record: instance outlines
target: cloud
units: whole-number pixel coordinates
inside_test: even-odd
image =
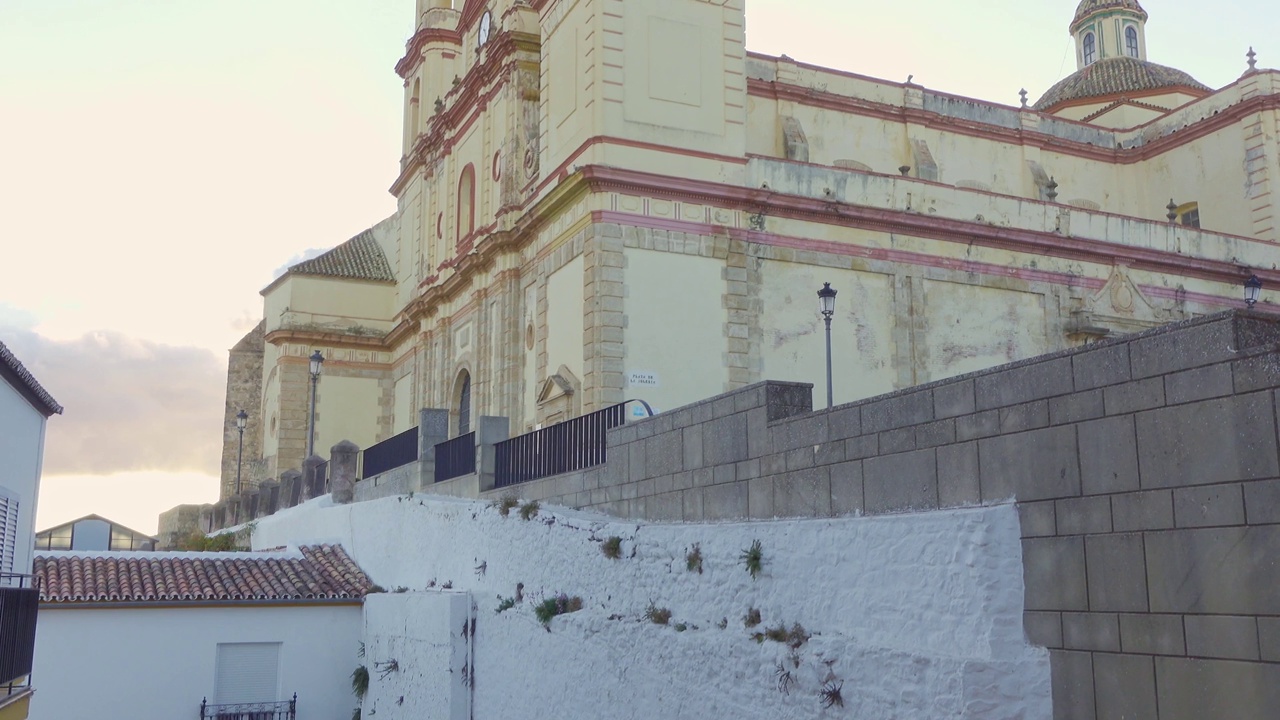
[[[8,330],[0,337],[65,409],[64,415],[51,417],[47,430],[44,473],[93,475],[137,471],[191,471],[217,475],[220,463],[222,419],[225,399],[225,365],[213,352],[199,348],[167,346],[111,332],[94,332],[72,341],[54,341],[31,332]]]
[[[294,256],[283,265],[275,269],[272,276],[273,281],[286,273],[290,267],[328,252],[332,247],[324,248],[311,248],[298,255]]]

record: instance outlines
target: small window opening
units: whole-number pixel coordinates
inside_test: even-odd
[[[1198,202],[1191,202],[1177,207],[1177,219],[1178,223],[1184,226],[1194,228],[1200,228],[1200,217],[1198,207]]]
[[[1096,53],[1096,40],[1093,33],[1087,33],[1084,38],[1083,44],[1084,62],[1086,66],[1095,62],[1097,58]]]
[[[1131,58],[1139,58],[1139,45],[1138,34],[1136,28],[1132,26],[1128,26],[1125,31],[1126,41],[1126,51]]]

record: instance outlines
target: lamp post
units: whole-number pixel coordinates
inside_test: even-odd
[[[817,292],[820,302],[820,311],[824,319],[826,332],[826,367],[827,389],[827,409],[833,407],[832,368],[831,333],[831,323],[835,310],[835,300],[837,293],[836,289],[831,288],[830,283],[824,282],[824,287]]]
[[[241,409],[236,416],[236,425],[239,433],[238,456],[237,460],[236,495],[240,495],[241,487],[243,448],[243,436],[246,428],[248,415],[245,410]]]
[[[325,359],[319,350],[315,350],[310,357],[311,398],[310,405],[307,450],[307,458],[314,454],[315,424],[316,396],[318,382]]]
[[[1245,290],[1245,301],[1248,308],[1252,309],[1259,299],[1263,284],[1261,280],[1255,275],[1251,275],[1244,284]]]

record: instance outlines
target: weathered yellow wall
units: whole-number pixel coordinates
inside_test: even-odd
[[[922,382],[942,379],[1046,353],[1052,349],[1046,341],[1044,297],[1040,294],[949,282],[923,280],[924,312],[924,332],[919,334],[919,345],[916,349],[917,362],[923,365],[925,371],[918,379]]]
[[[330,448],[341,440],[350,440],[365,449],[378,441],[378,429],[380,413],[379,402],[381,393],[377,380],[336,376],[322,376],[317,390],[316,452],[323,457],[328,457]]]
[[[624,306],[627,318],[624,339],[626,353],[625,372],[628,379],[624,394],[629,398],[644,399],[657,409],[667,410],[691,403],[721,391],[727,378],[724,362],[726,313],[723,298],[726,283],[722,278],[724,263],[715,259],[638,249],[626,249],[626,296]],[[632,374],[655,375],[658,384],[630,383]]]
[[[396,381],[394,393],[395,403],[393,433],[397,434],[417,425],[418,423],[417,410],[414,406],[412,393],[413,385],[413,378],[410,374]]]
[[[547,283],[547,375],[554,374],[562,364],[580,380],[584,378],[583,350],[584,338],[583,312],[584,282],[583,258],[579,256],[551,275]]]
[[[770,261],[761,264],[762,378],[814,383],[815,404],[823,405],[826,393],[825,326],[819,310],[817,292],[826,281],[838,290],[836,311],[832,323],[832,346],[834,398],[837,405],[895,389],[897,374],[894,363],[897,352],[893,330],[896,323],[893,275],[818,267],[795,263]]]

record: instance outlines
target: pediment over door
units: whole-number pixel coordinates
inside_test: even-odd
[[[1117,264],[1105,285],[1097,292],[1082,299],[1082,305],[1072,311],[1072,316],[1067,328],[1068,335],[1082,336],[1094,340],[1110,336],[1134,333],[1184,319],[1185,315],[1176,305],[1162,306],[1151,301],[1132,279],[1127,266]]]
[[[544,379],[537,396],[537,416],[541,424],[545,426],[573,418],[580,414],[580,381],[567,367],[561,366],[556,373]]]

